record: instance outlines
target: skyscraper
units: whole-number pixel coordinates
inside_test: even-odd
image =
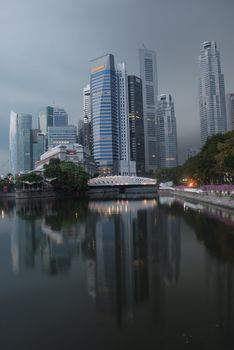
[[[42,133],[46,135],[47,131],[49,126],[53,126],[53,107],[49,106],[44,107],[39,113],[39,128]]]
[[[68,126],[68,115],[66,111],[62,108],[54,107],[53,110],[53,126],[58,127]]]
[[[158,90],[157,73],[156,52],[143,48],[139,49],[140,67],[140,76],[142,80],[143,102],[144,128],[145,155],[145,164],[146,172],[150,172],[155,170],[158,166],[158,155],[157,132],[157,124],[156,114],[157,102]]]
[[[119,166],[118,175],[135,175],[136,171],[136,165],[135,161],[131,161],[130,156],[130,143],[129,120],[129,115],[128,92],[128,80],[125,63],[120,63],[116,65],[117,88],[117,100],[118,122],[118,131],[119,159]]]
[[[32,132],[32,169],[36,169],[35,168],[36,161],[39,161],[40,160],[40,156],[46,151],[46,143],[45,134],[40,132],[40,130],[38,129],[33,129]]]
[[[221,71],[220,54],[217,48],[215,41],[206,41],[201,44],[201,47],[199,59],[199,68],[200,72],[199,83],[199,96],[200,118],[201,141],[203,145],[209,136],[219,133],[225,133],[227,129],[226,116],[225,97],[224,76]]]
[[[226,96],[226,103],[227,121],[227,128],[229,131],[234,130],[234,93],[227,93]]]
[[[143,109],[142,86],[141,79],[131,74],[128,78],[128,86],[129,108],[129,118],[130,140],[130,154],[131,160],[136,162],[136,172],[138,176],[144,175],[145,171],[145,162],[144,139],[144,132]]]
[[[83,90],[83,143],[84,146],[91,154],[92,150],[92,136],[91,117],[91,110],[90,91],[90,85],[88,84]]]
[[[117,174],[118,170],[118,124],[117,105],[116,82],[116,75],[114,61],[114,56],[111,54],[107,54],[91,61],[90,89],[91,97],[92,132],[93,134],[93,156],[96,163],[101,174]]]
[[[10,165],[12,174],[15,175],[21,172],[27,171],[32,169],[32,144],[31,140],[32,134],[32,115],[30,114],[17,113],[11,110],[10,117],[10,127],[9,138],[10,160]]]
[[[70,126],[58,126],[48,127],[48,149],[49,149],[58,145],[66,145],[70,143],[76,143],[77,141],[77,130],[76,126],[72,125],[68,125]]]
[[[170,95],[163,94],[159,96],[158,107],[157,106],[158,129],[159,149],[160,159],[159,166],[162,168],[169,168],[178,166],[177,143],[176,119],[175,117],[174,104]]]

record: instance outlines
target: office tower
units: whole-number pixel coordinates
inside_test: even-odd
[[[10,116],[10,126],[9,139],[10,159],[10,163],[11,171],[13,175],[19,174],[21,172],[27,171],[32,169],[32,148],[31,139],[32,119],[32,115],[28,114],[18,113],[11,111]]]
[[[93,133],[93,156],[99,170],[99,173],[104,175],[117,174],[118,170],[118,131],[117,108],[116,79],[116,75],[114,61],[114,56],[111,54],[107,54],[91,61],[90,89],[91,97],[92,133]]]
[[[158,168],[158,155],[157,132],[157,124],[156,114],[157,102],[158,90],[157,73],[156,52],[143,48],[139,49],[140,67],[140,76],[142,80],[143,104],[144,128],[145,155],[145,168],[146,172],[151,172]]]
[[[177,140],[176,121],[174,108],[174,104],[170,95],[163,94],[159,96],[157,111],[158,125],[159,150],[160,158],[159,166],[162,168],[169,168],[178,166],[177,145]]]
[[[230,130],[234,130],[234,93],[229,93],[227,94],[226,95],[226,104],[227,122],[227,130],[232,131]]]
[[[79,120],[78,123],[78,129],[77,142],[83,146],[84,146],[84,122],[83,120]]]
[[[68,126],[68,115],[66,111],[62,108],[54,107],[53,110],[53,126],[56,127],[61,127]]]
[[[46,134],[49,126],[53,126],[53,107],[48,106],[44,108],[39,112],[39,128],[42,133]]]
[[[92,151],[92,136],[91,117],[91,110],[90,91],[90,84],[88,84],[83,90],[83,144],[86,149],[91,153]]]
[[[49,149],[58,145],[66,145],[70,143],[76,143],[77,141],[77,129],[75,126],[71,125],[69,126],[58,126],[48,127],[48,149]]]
[[[203,145],[205,143],[208,137],[218,133],[225,133],[227,129],[226,120],[225,92],[224,81],[224,76],[221,71],[220,54],[217,48],[215,41],[206,41],[201,44],[201,47],[199,59],[199,69],[200,73],[199,82],[199,97],[200,119],[201,140]]]
[[[128,78],[128,87],[129,109],[129,118],[130,140],[130,154],[131,160],[136,162],[136,173],[139,177],[145,174],[145,162],[144,139],[144,132],[143,109],[142,86],[141,79],[131,74]]]
[[[46,141],[45,134],[40,132],[40,130],[38,129],[33,129],[32,132],[32,169],[36,169],[35,168],[36,161],[39,161],[40,160],[40,156],[46,151]]]
[[[118,134],[119,156],[119,166],[118,175],[136,175],[136,165],[135,161],[130,161],[130,142],[129,121],[129,117],[128,94],[128,79],[125,64],[123,63],[119,63],[116,68],[117,88],[117,100],[118,122]]]

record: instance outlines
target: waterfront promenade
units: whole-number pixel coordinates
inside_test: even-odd
[[[229,209],[234,210],[234,193],[229,193],[226,191],[220,192],[222,191],[206,191],[199,189],[182,188],[170,187],[160,188],[159,193],[161,195],[169,195],[177,197],[180,197],[194,201],[213,205],[220,207]]]

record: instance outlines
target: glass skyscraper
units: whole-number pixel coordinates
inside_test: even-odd
[[[160,168],[169,168],[178,166],[177,142],[176,118],[175,117],[174,104],[170,95],[163,94],[159,96],[158,106],[157,110],[158,126],[158,130],[159,150],[160,160],[159,164]]]
[[[142,80],[143,102],[144,128],[145,155],[145,166],[146,172],[151,172],[157,169],[158,165],[158,150],[156,109],[157,107],[158,85],[157,76],[157,69],[156,54],[154,51],[143,48],[139,49],[140,67],[140,76]]]
[[[48,128],[48,127],[53,126],[53,107],[49,106],[48,106],[44,108],[39,112],[39,128],[42,133],[46,135]]]
[[[66,111],[62,108],[54,107],[53,110],[53,126],[58,127],[68,126],[68,115]]]
[[[129,117],[130,139],[130,152],[131,160],[136,161],[136,172],[139,177],[145,174],[145,162],[144,139],[144,132],[143,109],[142,84],[141,79],[131,74],[128,78],[128,88],[129,110]]]
[[[116,83],[116,75],[114,61],[114,56],[111,54],[107,54],[91,61],[90,89],[91,99],[92,130],[93,134],[93,156],[99,170],[99,173],[104,175],[117,174],[118,170],[118,125]]]
[[[10,116],[10,127],[9,138],[10,160],[10,166],[12,174],[15,175],[32,169],[32,115],[28,114],[18,113],[11,111]]]
[[[225,133],[227,129],[225,97],[224,76],[221,71],[220,54],[217,48],[215,41],[206,41],[201,44],[201,47],[199,59],[199,68],[200,72],[199,83],[199,97],[200,119],[201,140],[203,145],[205,143],[208,137],[218,133]]]
[[[226,96],[226,103],[227,121],[227,128],[229,131],[234,130],[234,93],[227,93]]]
[[[76,126],[71,125],[69,126],[58,126],[48,127],[48,149],[52,148],[58,145],[66,145],[70,143],[76,143],[77,141],[77,130]]]

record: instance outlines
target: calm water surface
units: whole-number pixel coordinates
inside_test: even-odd
[[[56,201],[52,200],[44,201],[0,202],[0,350],[89,349],[234,349],[234,232],[233,213],[226,213],[212,209],[202,208],[189,203],[175,202],[170,198],[161,198],[160,200],[101,202]]]

